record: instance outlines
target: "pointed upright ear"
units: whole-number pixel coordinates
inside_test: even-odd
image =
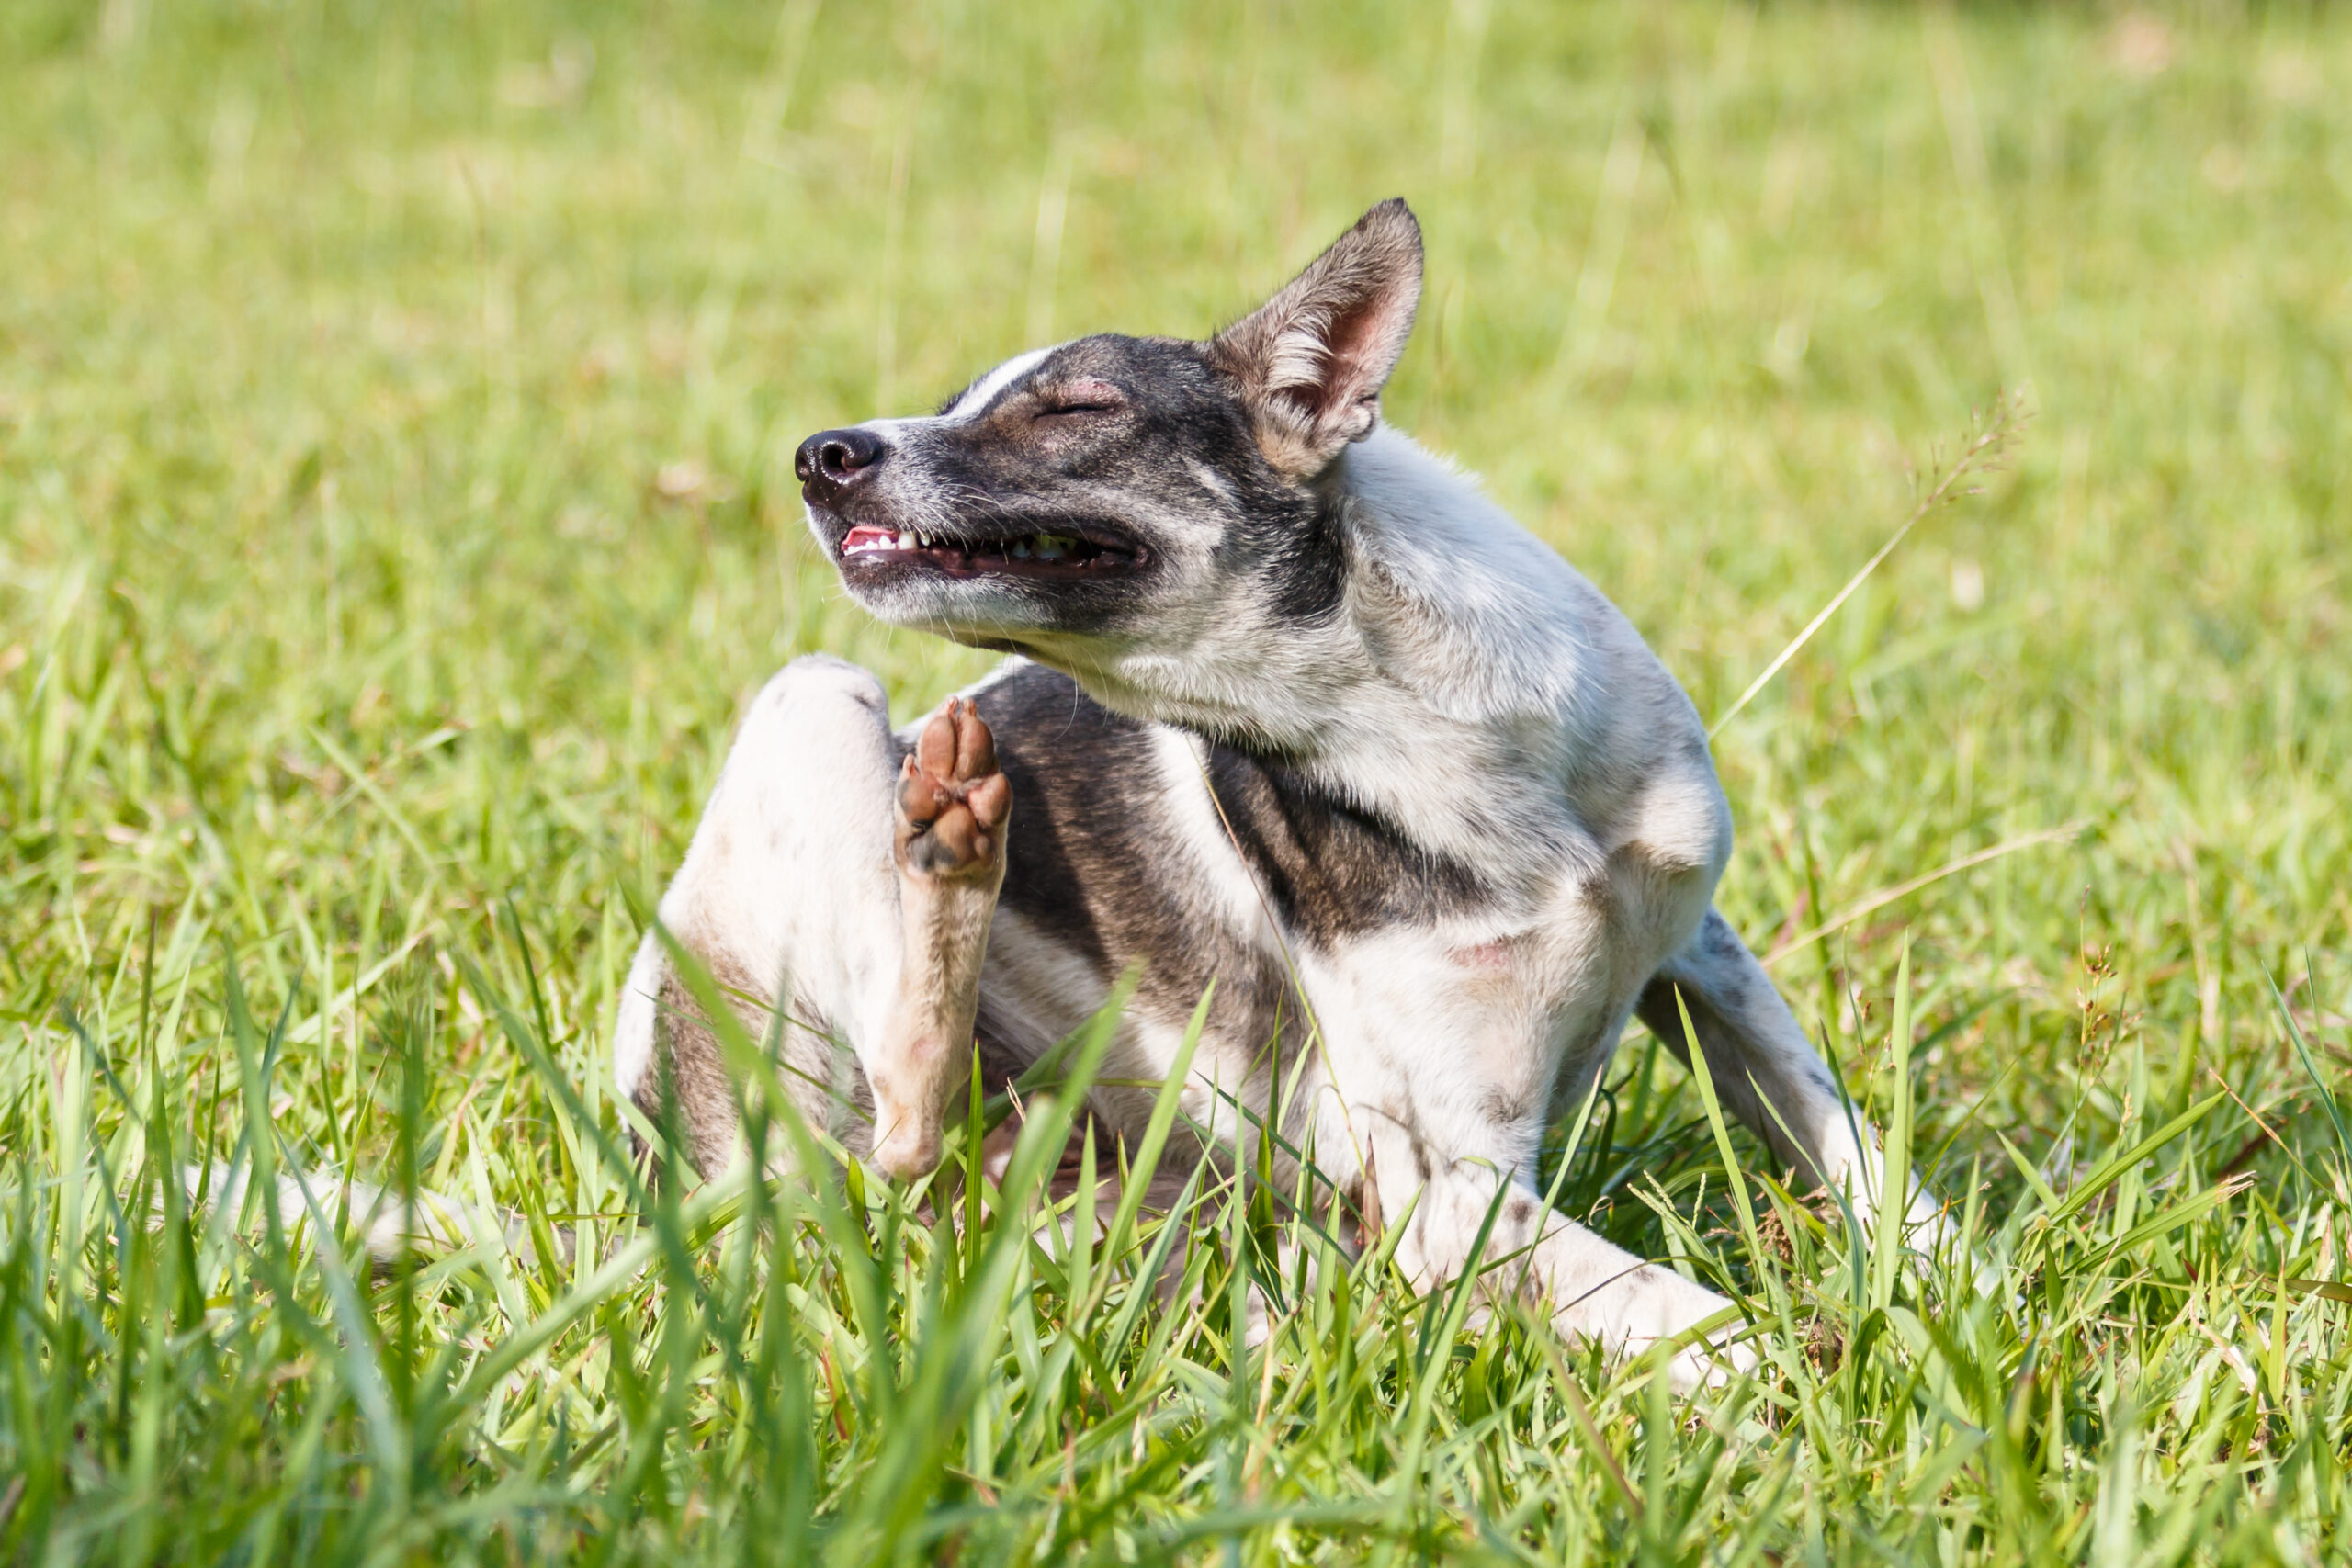
[[[1401,355],[1413,324],[1423,276],[1419,226],[1402,198],[1391,198],[1373,209],[1266,304],[1217,336],[1209,346],[1212,361],[1238,384],[1254,424],[1260,447],[1275,468],[1295,478],[1309,478],[1325,468],[1346,444],[1365,437],[1377,423],[1379,393]]]

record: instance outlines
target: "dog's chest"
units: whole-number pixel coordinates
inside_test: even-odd
[[[1479,1113],[1510,1120],[1540,1108],[1566,1048],[1606,1027],[1622,1002],[1610,945],[1610,911],[1580,883],[1568,880],[1532,909],[1466,911],[1435,925],[1419,921],[1360,934],[1327,948],[1304,950],[1297,962],[1301,983],[1317,1013],[1335,1084],[1351,1100],[1390,1104],[1397,1113],[1424,1117],[1438,1106],[1466,1098],[1477,1100]]]
[[[1611,953],[1618,915],[1596,848],[1564,818],[1480,863],[1435,850],[1387,816],[1280,762],[1246,756],[1168,727],[1138,724],[1093,705],[1065,678],[1031,665],[979,692],[978,708],[995,728],[1016,799],[991,968],[1044,1025],[1073,962],[1106,980],[1132,963],[1144,965],[1138,1010],[1177,1026],[1213,985],[1212,1033],[1236,1064],[1261,1062],[1269,1043],[1319,1037],[1336,1088],[1407,1111],[1417,1099],[1476,1099],[1500,1115],[1540,1105],[1566,1043],[1602,1026],[1622,999]]]

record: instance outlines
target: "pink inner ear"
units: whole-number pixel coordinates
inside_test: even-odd
[[[1272,416],[1277,446],[1300,447],[1283,459],[1325,456],[1325,449],[1365,434],[1383,383],[1395,366],[1410,330],[1421,289],[1421,254],[1418,227],[1400,200],[1377,206],[1271,299],[1214,339],[1211,352],[1219,367],[1231,375],[1260,416]]]
[[[1336,316],[1326,329],[1324,366],[1318,387],[1299,389],[1309,395],[1309,412],[1320,422],[1364,400],[1377,389],[1367,386],[1367,367],[1380,340],[1393,331],[1394,301],[1376,294],[1359,300],[1353,308]]]

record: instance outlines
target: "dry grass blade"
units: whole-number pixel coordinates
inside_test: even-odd
[[[1758,695],[1925,518],[1940,507],[1979,491],[1964,482],[1996,467],[2030,415],[2020,395],[2005,395],[1975,419],[1975,426],[1956,455],[1939,468],[1904,522],[1709,728],[1711,741]]]

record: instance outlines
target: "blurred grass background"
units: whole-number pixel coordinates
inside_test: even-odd
[[[1430,236],[1429,294],[1387,416],[1464,464],[1625,608],[1713,717],[1909,513],[1913,484],[2006,389],[2035,412],[1984,494],[1932,515],[1716,743],[1743,835],[1721,902],[1762,947],[1866,910],[1778,964],[1804,1015],[1873,1095],[1897,953],[1907,937],[1925,1016],[1959,1021],[1912,1065],[1928,1145],[1992,1159],[1999,1203],[2026,1192],[1994,1129],[2064,1178],[2075,1146],[2230,1084],[2205,1173],[2288,1172],[2327,1134],[2332,1100],[2287,1044],[2291,1017],[2324,1064],[2344,1058],[2352,900],[2346,556],[2352,546],[2352,21],[2322,6],[1403,4],[368,4],[17,0],[0,14],[0,1128],[26,1192],[58,1178],[76,1019],[98,1058],[163,1085],[182,1135],[227,1150],[225,986],[233,968],[265,1020],[291,1006],[275,1110],[291,1145],[366,1168],[384,1159],[382,1009],[429,1000],[431,1163],[511,1195],[574,1157],[458,973],[469,956],[521,996],[530,980],[494,926],[509,905],[541,968],[551,1046],[589,1084],[635,921],[679,856],[741,697],[792,654],[824,648],[878,668],[906,716],[985,669],[983,657],[869,623],[842,598],[802,530],[789,454],[809,430],[928,403],[1020,347],[1097,329],[1203,334],[1251,305],[1375,198],[1408,196]],[[2216,1233],[2216,1247],[2310,1249],[2346,1198],[2319,1185]],[[33,1495],[44,1532],[119,1495],[111,1460]],[[1872,898],[1962,859],[2073,826],[1881,906]],[[1704,1130],[1680,1123],[1684,1175],[1717,1169]],[[19,1410],[0,1469],[46,1431]]]

